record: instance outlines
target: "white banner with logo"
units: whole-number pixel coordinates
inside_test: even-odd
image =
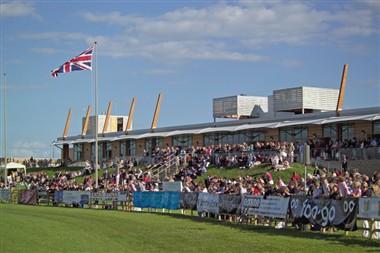
[[[85,203],[89,203],[90,194],[91,194],[90,192],[78,191],[63,191],[62,202],[66,204],[71,204],[75,203],[76,204]]]
[[[163,182],[163,191],[174,192],[181,192],[182,190],[182,183],[181,181],[178,181],[174,182]]]
[[[108,193],[104,192],[92,192],[91,195],[91,201],[113,201],[126,202],[127,200],[127,192],[112,192]]]
[[[360,198],[359,201],[359,212],[358,216],[359,218],[376,219],[380,219],[380,198],[376,197],[373,197],[369,198]]]
[[[255,196],[245,195],[242,200],[240,209],[242,214],[248,215],[253,216],[251,215],[256,215],[264,217],[279,218],[285,218],[288,210],[289,198],[285,198],[276,196],[268,196],[266,199],[262,196]]]
[[[197,211],[200,212],[205,212],[217,214],[219,213],[219,195],[215,194],[203,193],[204,192],[200,193],[199,194],[197,202]]]

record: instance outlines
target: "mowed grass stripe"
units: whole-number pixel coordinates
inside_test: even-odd
[[[30,206],[1,204],[0,229],[0,252],[159,252],[290,252],[375,252],[380,249],[380,243],[355,237],[347,237],[341,234],[325,234],[287,230],[276,230],[272,228],[233,224],[221,222],[210,219],[201,219],[196,217],[176,215],[167,215],[81,209]]]

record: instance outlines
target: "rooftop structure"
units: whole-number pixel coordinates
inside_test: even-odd
[[[323,88],[315,87],[307,87],[303,86],[301,87],[291,88],[276,90],[273,91],[273,108],[274,112],[292,112],[297,114],[300,113],[323,112],[324,111],[335,111],[336,109],[339,93],[338,89]]]
[[[219,118],[234,118],[238,119],[258,117],[260,113],[268,112],[268,97],[254,96],[239,95],[235,96],[231,96],[218,98],[213,98],[213,115],[214,119]]]

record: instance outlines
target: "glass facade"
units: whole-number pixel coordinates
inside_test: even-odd
[[[149,138],[145,139],[145,150],[147,150],[150,154],[151,152],[151,151],[157,147],[163,147],[163,138],[161,137],[152,137],[154,138]]]
[[[244,131],[239,131],[241,132],[229,133],[230,132],[209,133],[204,135],[204,145],[208,146],[211,145],[216,145],[221,144],[219,145],[230,144],[240,144],[245,143],[249,144],[258,141],[262,141],[266,138],[262,132]]]
[[[191,147],[192,145],[192,136],[190,135],[180,135],[178,136],[173,136],[172,139],[173,146],[187,147]]]
[[[307,128],[301,127],[290,127],[288,128],[281,128],[280,131],[280,141],[295,142],[302,143],[307,141],[308,137],[308,132]]]
[[[119,151],[120,149],[120,153],[119,155],[121,159],[124,159],[126,155],[126,141],[120,141],[119,146],[120,144],[120,148]]]
[[[74,159],[75,161],[79,161],[83,160],[83,144],[81,143],[79,144],[75,144],[73,145],[74,153]]]
[[[98,161],[102,161],[103,157],[103,143],[98,143]],[[95,143],[91,143],[91,156],[90,156],[92,161],[95,161]]]
[[[323,137],[333,139],[331,140],[336,140],[337,138],[337,126],[336,124],[333,124],[329,125],[324,125],[323,128]]]
[[[105,145],[102,147],[105,147],[105,152],[106,156],[105,159],[108,160],[112,158],[112,146],[111,142],[106,142],[102,145]]]
[[[375,121],[373,124],[373,134],[376,135],[380,135],[380,121]]]
[[[348,140],[352,138],[353,138],[354,134],[354,129],[352,125],[346,124],[348,125],[342,125],[341,128],[341,140]]]

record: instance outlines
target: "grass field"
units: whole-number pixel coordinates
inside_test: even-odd
[[[253,167],[248,169],[230,168],[222,168],[210,167],[207,172],[207,173],[197,178],[197,182],[204,182],[204,179],[208,176],[217,176],[227,178],[235,178],[247,176],[259,177],[268,171],[272,173],[274,180],[276,180],[280,178],[284,180],[284,182],[288,182],[291,177],[293,172],[296,172],[303,177],[304,175],[304,165],[300,164],[294,163],[290,168],[284,171],[274,172],[269,165],[266,164]],[[307,166],[307,173],[313,173],[314,167]]]
[[[274,172],[272,171],[270,166],[266,164],[253,167],[248,169],[232,168],[222,168],[210,167],[207,173],[197,178],[196,182],[204,182],[204,180],[208,175],[214,176],[218,176],[228,178],[236,178],[240,177],[249,176],[258,177],[269,171],[272,172],[274,179],[282,178],[286,182],[288,182],[293,172],[296,172],[302,176],[304,176],[304,166],[301,164],[294,163],[290,168],[284,171]],[[82,169],[78,167],[63,167],[61,168],[38,168],[28,169],[28,172],[37,172],[44,171],[49,177],[53,177],[56,171],[60,171],[64,172],[69,171],[78,171]],[[83,183],[83,176],[78,177],[74,180],[79,183]],[[314,168],[309,166],[307,168],[307,173],[313,173]],[[102,168],[99,172],[99,178],[103,175],[104,171]],[[115,172],[115,169],[109,168],[109,172],[111,173]],[[93,176],[96,174],[92,174]]]
[[[293,252],[356,252],[380,252],[380,242],[373,241],[351,236],[345,236],[342,232],[331,234],[326,234],[296,231],[291,229],[283,230],[277,230],[273,228],[248,225],[240,225],[192,216],[186,216],[173,214],[129,213],[125,212],[81,209],[0,204],[0,252],[42,252],[168,252]]]

